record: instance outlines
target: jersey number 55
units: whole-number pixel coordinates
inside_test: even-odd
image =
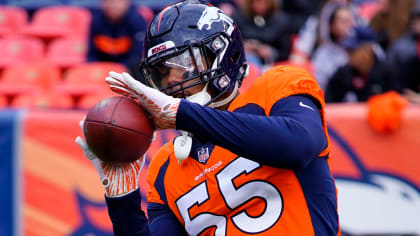
[[[256,197],[265,201],[265,209],[258,217],[250,216],[243,210],[230,217],[235,226],[241,231],[251,234],[261,233],[271,228],[279,219],[283,210],[283,200],[280,191],[272,184],[264,180],[252,180],[238,187],[234,186],[234,179],[244,173],[247,175],[261,167],[260,163],[241,157],[239,157],[230,163],[219,172],[216,176],[218,187],[226,205],[232,211]],[[189,213],[189,209],[195,205],[200,205],[209,200],[207,183],[204,181],[196,186],[176,201],[178,209],[185,223],[185,228],[190,235],[197,235],[209,227],[216,227],[215,235],[226,235],[227,216],[222,215],[218,215],[208,212],[199,214],[192,218]]]

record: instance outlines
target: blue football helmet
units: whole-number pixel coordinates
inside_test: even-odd
[[[229,102],[235,97],[243,79],[248,74],[248,66],[245,59],[245,54],[241,34],[232,19],[225,14],[218,8],[196,0],[189,0],[176,3],[167,7],[154,17],[145,36],[142,62],[140,69],[149,85],[156,88],[169,95],[185,98],[198,103],[215,107],[223,105]],[[170,68],[176,68],[182,71],[182,81],[172,84],[167,84]],[[200,93],[192,95],[185,93],[185,89],[204,84],[206,84]],[[217,100],[223,96],[223,100],[218,102]]]

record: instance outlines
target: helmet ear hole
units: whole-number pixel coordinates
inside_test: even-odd
[[[239,59],[241,55],[242,54],[238,51],[237,51],[230,57],[232,58],[230,58],[232,62],[237,63],[238,63]]]

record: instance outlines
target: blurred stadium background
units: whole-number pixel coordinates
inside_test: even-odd
[[[0,205],[0,236],[17,235],[112,235],[112,227],[107,215],[103,194],[96,172],[74,142],[75,137],[81,134],[78,123],[88,109],[102,99],[113,95],[103,81],[109,70],[120,72],[129,70],[123,64],[108,61],[88,62],[86,58],[90,20],[92,13],[100,8],[100,0],[0,0]],[[380,108],[386,115],[389,110],[392,115],[372,120],[368,117],[374,116],[368,102],[328,103],[326,113],[332,147],[331,162],[337,185],[340,220],[343,235],[420,235],[420,105],[411,103],[400,108],[384,103]],[[135,0],[132,5],[146,21],[150,21],[155,13],[174,1],[170,0]],[[148,154],[148,162],[159,146],[175,135],[173,131],[160,131]],[[373,15],[379,0],[354,1],[366,18]],[[251,64],[251,72],[241,89],[245,90],[259,74],[267,68]],[[298,65],[314,71],[314,65],[310,62]],[[270,64],[297,64],[288,59]],[[145,171],[142,171],[140,185],[145,186]],[[143,197],[147,192],[147,186],[142,189]]]

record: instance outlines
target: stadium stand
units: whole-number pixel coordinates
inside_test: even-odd
[[[70,36],[74,37],[87,38],[91,18],[91,14],[89,10],[85,8],[72,6],[53,6],[49,7],[45,7],[38,10],[34,13],[32,21],[28,25],[23,31],[26,35],[42,38],[42,39],[49,40],[59,37]]]
[[[96,62],[92,63],[87,63],[76,66],[68,69],[64,75],[62,83],[55,87],[55,90],[63,94],[72,96],[75,106],[77,106],[80,99],[87,95],[103,94],[102,93],[109,91],[109,87],[106,83],[104,79],[108,74],[109,71],[122,72],[129,71],[126,67],[120,64],[111,62]]]
[[[50,90],[61,81],[60,74],[59,70],[55,67],[49,65],[48,63],[37,62],[33,63],[22,64],[6,68],[3,72],[0,82],[2,85],[6,85],[17,86],[15,85],[23,86],[27,85],[29,86],[33,86],[39,89],[46,91]]]
[[[2,51],[2,55],[0,58],[0,69],[3,68],[19,64],[24,63],[30,62],[42,59],[44,55],[44,45],[41,39],[34,38],[29,38],[14,36],[8,36],[0,39],[0,47]]]
[[[66,109],[70,109],[74,107],[73,101],[71,96],[63,94],[61,94],[56,91],[52,90],[47,92],[36,92],[29,94],[22,94],[18,96],[10,102],[9,107],[18,108],[29,108],[48,109],[52,108],[57,109],[57,108]]]
[[[177,1],[175,0],[158,0],[160,1],[152,0],[133,0],[133,4],[137,6],[146,6],[150,8],[154,11],[159,11],[165,7]]]
[[[67,0],[66,3],[68,5],[82,7],[86,8],[90,10],[98,10],[100,7],[100,0]]]
[[[15,6],[23,8],[29,12],[31,14],[39,9],[46,7],[65,4],[65,0],[4,0],[5,4],[6,4],[10,6]]]
[[[147,6],[141,5],[142,6],[138,6],[137,9],[138,12],[143,18],[146,22],[148,25],[151,22],[154,16],[154,13],[152,9]]]
[[[110,90],[103,90],[105,91],[95,94],[91,94],[81,97],[77,104],[76,103],[76,108],[81,109],[89,109],[91,108],[100,101],[108,97],[118,96]]]
[[[53,65],[62,69],[66,69],[84,63],[86,60],[87,47],[87,43],[85,39],[70,37],[72,38],[61,38],[51,41],[47,48],[46,57],[47,61]]]
[[[20,33],[20,31],[28,22],[28,14],[25,9],[17,7],[9,6],[0,6],[0,36],[13,35]]]
[[[5,108],[8,106],[7,101],[7,100],[4,96],[0,96],[0,109]]]
[[[4,69],[0,82],[0,95],[7,98],[8,104],[12,104],[14,100],[21,96],[31,96],[35,94],[44,94],[48,93],[53,90],[53,87],[57,85],[61,81],[59,70],[44,63],[28,63],[26,64],[21,64],[9,67]]]
[[[86,85],[90,84],[97,85],[105,85],[104,77],[108,76],[108,72],[111,71],[122,72],[127,71],[126,67],[118,63],[108,62],[96,62],[92,63],[86,63],[69,69],[64,76],[64,82],[68,84],[79,85]]]

